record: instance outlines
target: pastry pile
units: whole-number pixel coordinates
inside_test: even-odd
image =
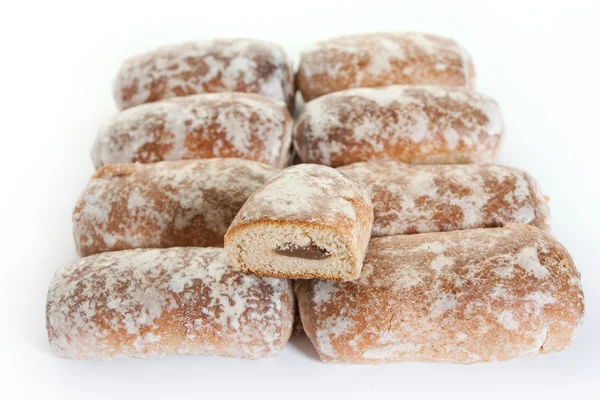
[[[59,269],[51,281],[45,310],[50,346],[62,357],[73,359],[106,359],[184,354],[204,354],[256,359],[278,355],[299,323],[325,363],[384,363],[402,361],[469,363],[501,360],[562,350],[570,344],[585,312],[579,272],[565,248],[551,235],[548,202],[536,180],[525,171],[492,163],[506,133],[499,104],[487,95],[475,91],[475,68],[468,52],[454,40],[430,34],[409,32],[353,35],[316,42],[301,53],[297,73],[285,52],[276,44],[250,39],[216,39],[162,47],[124,61],[115,81],[114,96],[120,112],[99,131],[91,154],[96,171],[74,207],[73,234],[80,259]],[[292,117],[296,86],[307,103],[295,122]]]

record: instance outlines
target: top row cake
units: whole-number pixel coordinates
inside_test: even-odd
[[[295,92],[294,71],[291,61],[280,46],[264,41],[244,39],[217,39],[209,41],[197,41],[163,47],[127,59],[122,65],[115,82],[114,95],[119,108],[124,109],[141,104],[169,98],[202,93],[229,92],[254,93],[284,101],[290,109],[293,105]],[[399,33],[380,33],[344,36],[318,42],[301,52],[296,82],[306,102],[332,92],[353,88],[387,86],[395,84],[436,84],[474,89],[475,72],[469,53],[454,40],[430,34],[411,32]]]
[[[453,40],[429,34],[409,32],[355,35],[335,38],[319,42],[302,52],[295,80],[307,104],[295,125],[290,114],[295,96],[294,68],[282,48],[274,44],[248,39],[221,39],[168,46],[130,58],[124,62],[115,83],[115,98],[122,111],[100,131],[91,154],[96,168],[120,162],[148,162],[218,157],[246,158],[280,168],[289,165],[291,143],[300,161],[337,167],[361,161],[392,160],[417,164],[491,163],[503,139],[504,125],[498,104],[486,94],[474,92],[474,68],[468,53]]]

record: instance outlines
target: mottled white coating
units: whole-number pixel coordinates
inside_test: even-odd
[[[370,204],[370,200],[363,187],[333,169],[324,166],[313,164],[302,164],[287,168],[271,178],[267,182],[262,189],[254,193],[238,215],[239,219],[245,221],[286,219],[295,221],[310,222],[317,222],[329,226],[336,225],[341,218],[355,221],[357,217],[354,207],[354,202]]]
[[[395,68],[392,64],[394,60],[404,60],[416,53],[423,53],[432,59],[432,64],[437,65],[439,69],[446,68],[446,53],[451,52],[458,58],[471,59],[466,50],[455,41],[444,37],[445,41],[436,40],[442,37],[421,32],[398,32],[382,34],[366,34],[349,35],[316,42],[305,48],[301,53],[303,72],[309,77],[318,74],[326,74],[335,79],[345,62],[342,58],[335,64],[325,63],[316,55],[320,54],[332,53],[352,55],[356,60],[363,59],[365,53],[370,56],[369,63],[362,67],[363,71],[357,78],[359,88],[363,77],[368,74],[383,75],[390,72]],[[465,77],[468,79],[467,65],[463,65]],[[403,42],[393,40],[401,38]],[[370,38],[373,40],[360,40]],[[378,39],[377,35],[382,35]]]
[[[307,101],[329,93],[350,88],[387,86],[395,84],[438,84],[474,88],[475,73],[470,56],[466,50],[452,39],[420,32],[379,32],[381,33],[357,34],[337,37],[316,42],[301,52],[298,79],[299,88]]]
[[[411,233],[419,233],[502,226],[511,223],[530,224],[549,231],[550,215],[548,204],[537,182],[525,171],[494,164],[482,165],[467,164],[459,165],[413,165],[392,161],[373,161],[354,163],[337,169],[365,186],[370,194],[374,209],[374,219],[372,236],[387,236]]]
[[[77,202],[73,214],[73,234],[79,254],[83,256],[100,252],[136,248],[156,248],[186,246],[222,246],[224,235],[233,219],[248,197],[254,193],[262,184],[276,173],[276,169],[254,161],[234,158],[214,158],[199,160],[167,161],[153,164],[114,164],[102,168],[93,176]]]
[[[294,92],[292,63],[281,47],[273,43],[258,40],[240,39],[219,39],[194,41],[164,46],[130,58],[124,61],[114,82],[114,97],[119,108],[123,109],[144,103],[172,97],[201,93],[220,92],[244,92],[255,93],[280,100],[292,106]]]
[[[224,250],[215,248],[172,248],[148,250],[130,250],[108,253],[87,257],[67,265],[57,271],[50,285],[46,311],[48,335],[51,346],[62,357],[76,359],[108,359],[124,357],[143,357],[182,354],[207,354],[251,358],[274,356],[281,351],[291,332],[293,317],[293,295],[289,281],[256,277],[233,271],[228,265]]]
[[[199,158],[222,157],[238,157],[262,162],[281,169],[287,165],[291,143],[292,121],[284,102],[252,94],[240,93],[213,93],[174,98],[152,103],[140,105],[120,112],[99,131],[92,149],[92,159],[95,167],[122,162],[151,162]]]
[[[419,164],[444,163],[491,162],[505,132],[501,111],[496,101],[483,94],[464,89],[431,85],[395,85],[383,88],[360,88],[331,93],[307,103],[294,129],[294,145],[302,161],[337,166],[359,161],[380,160],[395,160]]]
[[[580,276],[566,250],[550,235],[534,227],[510,224],[503,228],[482,229],[377,238],[371,240],[361,276],[352,282],[299,281],[296,288],[303,326],[324,361],[347,363],[376,363],[400,361],[420,361],[470,363],[501,360],[561,350],[568,346],[583,319],[584,307]]]

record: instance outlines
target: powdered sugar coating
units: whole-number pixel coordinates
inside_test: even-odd
[[[99,131],[92,150],[92,159],[96,168],[109,164],[124,162],[155,162],[165,160],[174,160],[219,157],[238,157],[262,162],[281,169],[287,165],[292,138],[292,119],[283,102],[257,95],[241,93],[215,93],[180,97],[142,105],[122,111]]]
[[[527,172],[499,165],[411,165],[393,161],[374,161],[354,163],[337,169],[366,187],[370,194],[374,210],[373,237],[394,235],[504,226],[509,223],[529,224],[548,231],[550,226],[550,214],[548,205],[538,184]]]
[[[255,93],[286,102],[288,107],[292,107],[295,93],[293,65],[281,47],[273,43],[258,40],[240,39],[221,39],[185,42],[180,44],[164,46],[148,52],[134,56],[124,61],[114,82],[114,97],[119,108],[123,109],[145,103],[168,98],[202,93],[225,92],[242,92]]]
[[[423,361],[469,363],[504,360],[516,357],[562,350],[570,344],[576,329],[582,322],[584,310],[580,276],[566,250],[550,235],[532,226],[511,224],[501,228],[481,229],[376,238],[371,240],[361,276],[357,280],[349,282],[299,281],[296,288],[303,325],[323,361],[349,363],[375,363],[401,361]]]
[[[79,255],[84,256],[101,252],[137,248],[159,248],[181,246],[223,246],[223,237],[233,219],[248,197],[278,171],[274,168],[254,161],[230,158],[212,159],[161,162],[153,164],[116,164],[104,167],[94,175],[78,201],[73,212],[73,233]]]
[[[436,84],[452,86],[460,86],[473,89],[475,85],[475,72],[471,58],[465,49],[452,39],[430,34],[415,32],[389,32],[341,36],[318,42],[301,52],[299,69],[297,78],[299,87],[306,101],[333,92],[353,88],[387,86],[397,84]]]
[[[290,281],[251,276],[234,271],[228,265],[224,250],[215,248],[170,248],[172,249],[130,250],[101,254],[84,258],[59,269],[51,282],[46,307],[47,329],[51,347],[62,357],[76,359],[108,359],[126,357],[144,357],[183,354],[207,354],[233,357],[258,358],[278,355],[291,334],[294,310],[293,294]]]
[[[370,236],[372,216],[372,208],[371,201],[365,188],[332,168],[313,164],[300,164],[285,169],[271,178],[248,199],[232,223],[230,230],[240,225],[246,225],[258,222],[273,221],[318,225],[348,234],[354,246],[358,248],[365,246]]]
[[[488,163],[492,161],[504,136],[504,124],[498,104],[486,95],[464,89],[429,85],[410,86],[397,85],[384,88],[360,88],[333,93],[309,102],[294,127],[294,146],[302,161],[334,166],[340,166],[360,161],[379,160],[394,160],[418,164]]]

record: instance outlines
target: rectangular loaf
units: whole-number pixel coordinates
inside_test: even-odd
[[[99,130],[92,149],[92,160],[96,168],[115,163],[132,162],[149,163],[162,161],[219,157],[236,157],[262,162],[281,169],[287,165],[291,146],[293,121],[284,103],[267,97],[246,93],[214,93],[173,98],[134,107],[120,112]]]
[[[359,87],[377,87],[398,84],[435,84],[451,86],[460,86],[472,89],[475,85],[475,70],[470,56],[466,50],[453,39],[427,33],[413,32],[383,32],[377,33],[346,35],[317,42],[302,51],[297,76],[298,87],[306,102],[328,93]]]
[[[51,347],[62,357],[73,359],[109,359],[125,357],[143,357],[185,354],[203,354],[256,359],[277,355],[283,348],[291,333],[294,316],[293,290],[289,281],[247,275],[233,270],[228,264],[224,249],[216,248],[141,249],[104,253],[87,257],[60,268],[51,282],[47,298],[46,313],[47,332]]]
[[[452,165],[413,165],[392,161],[374,161],[354,163],[337,169],[365,186],[370,194],[374,210],[374,218],[372,236],[377,237],[394,235],[480,228],[499,227],[511,223],[528,224],[546,230],[550,230],[550,214],[548,204],[537,181],[525,171],[500,165],[487,164],[483,165],[470,164]]]
[[[361,276],[351,282],[297,281],[296,290],[302,323],[306,332],[323,361],[341,363],[386,363],[400,361],[417,361],[467,363],[505,360],[521,356],[539,354],[562,350],[569,345],[583,317],[584,307],[580,276],[566,250],[550,235],[534,227],[510,224],[505,227],[377,238],[371,240]]]
[[[90,180],[76,204],[73,213],[73,234],[79,256],[85,256],[102,252],[136,248],[159,248],[185,246],[205,247],[216,246],[222,247],[225,233],[244,202],[268,179],[277,173],[277,169],[261,163],[237,158],[213,158],[213,159],[170,161],[148,164],[129,163],[108,165],[98,170]]]
[[[141,104],[173,97],[178,97],[202,93],[231,92],[255,93],[286,102],[292,108],[295,94],[293,65],[282,47],[274,43],[258,40],[242,38],[219,39],[191,41],[177,44],[167,45],[130,57],[123,62],[114,82],[114,97],[118,107],[124,109]]]
[[[462,88],[430,85],[394,85],[389,87],[351,89],[329,94],[309,102],[295,124],[293,138],[295,148],[302,162],[323,164],[336,167],[360,161],[393,160],[416,164],[492,163],[504,136],[504,123],[498,103],[487,95]]]

